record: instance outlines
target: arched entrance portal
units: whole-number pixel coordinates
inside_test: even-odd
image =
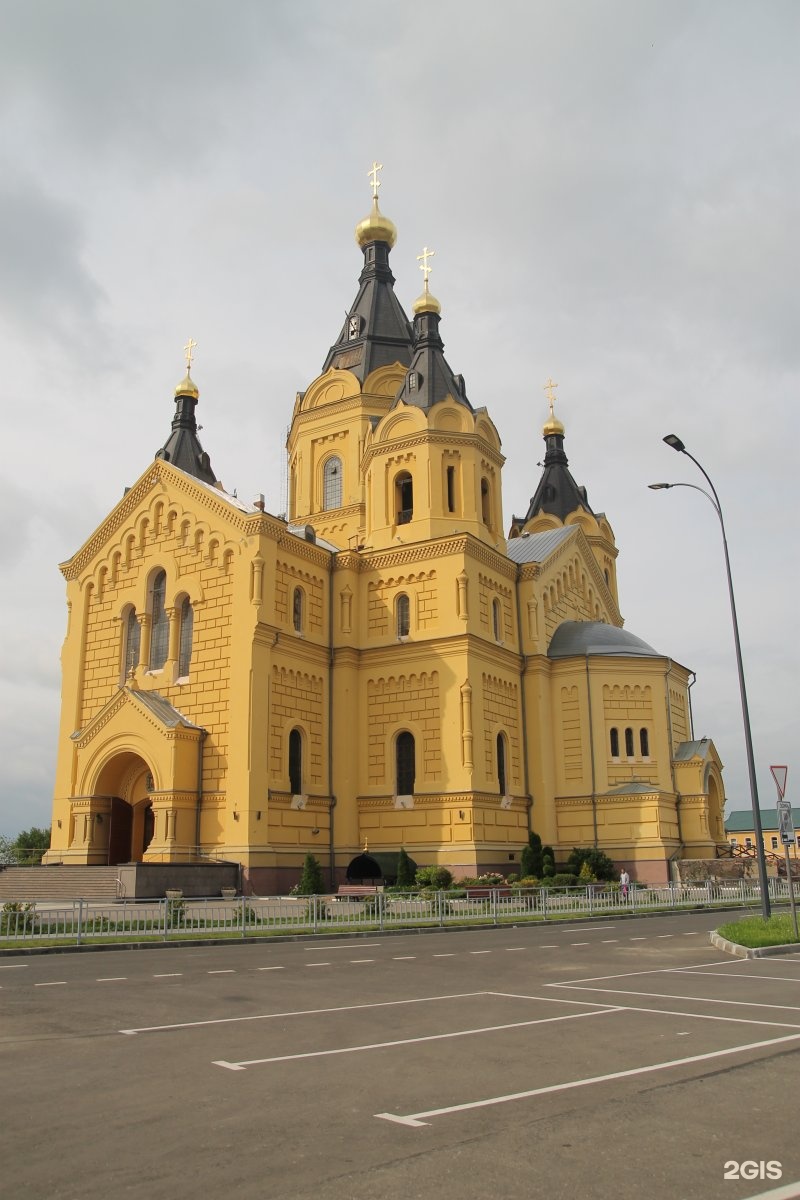
[[[105,765],[98,778],[94,794],[110,798],[107,841],[109,865],[142,860],[153,837],[155,826],[151,795],[154,786],[152,773],[147,763],[135,753],[126,752],[116,756]]]

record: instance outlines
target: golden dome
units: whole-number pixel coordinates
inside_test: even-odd
[[[188,370],[185,378],[179,383],[175,390],[175,397],[185,396],[189,396],[196,399],[200,396],[196,383],[192,380]]]
[[[362,248],[371,242],[378,241],[387,243],[390,248],[394,246],[397,236],[397,231],[394,223],[383,215],[379,210],[377,196],[373,196],[372,212],[356,226],[355,234],[356,240]]]
[[[543,434],[545,437],[553,435],[558,435],[563,436],[565,433],[564,425],[552,413],[550,417],[543,427]]]
[[[412,307],[415,314],[430,312],[440,314],[441,310],[440,302],[431,294],[428,288],[428,283],[426,278],[423,292],[414,302]]]

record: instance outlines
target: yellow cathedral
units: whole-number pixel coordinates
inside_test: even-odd
[[[533,829],[562,861],[575,846],[596,846],[643,881],[666,881],[672,859],[713,857],[724,840],[722,765],[711,741],[693,739],[688,688],[691,672],[621,627],[613,529],[570,473],[551,385],[542,474],[526,513],[503,531],[501,439],[486,407],[475,407],[443,354],[440,305],[429,290],[429,251],[421,256],[425,286],[409,320],[396,295],[389,260],[397,230],[379,209],[375,173],[371,212],[355,229],[364,260],[355,299],[318,376],[295,400],[288,440],[289,510],[284,519],[224,491],[198,438],[191,340],[168,440],[135,484],[61,570],[67,582],[68,626],[62,653],[63,683],[51,847],[44,861],[77,864],[239,862],[246,889],[264,894],[288,891],[310,851],[324,864],[334,888],[366,842],[379,858],[405,848],[417,864],[442,864],[458,876],[519,871],[520,850]]]

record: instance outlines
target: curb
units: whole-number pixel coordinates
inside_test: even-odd
[[[714,930],[710,934],[710,943],[722,951],[736,957],[747,959],[751,959],[796,953],[800,953],[800,943],[794,943],[752,948],[746,947],[724,938]]]

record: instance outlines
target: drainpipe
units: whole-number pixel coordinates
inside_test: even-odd
[[[674,741],[669,692],[669,677],[672,665],[672,660],[668,659],[668,666],[665,675],[665,698],[668,727],[670,772],[673,789],[676,799],[676,816],[679,846],[675,856],[682,850],[683,846],[680,805],[681,798],[678,793],[674,763]],[[690,726],[691,724],[691,697],[689,697],[690,705]]]
[[[591,760],[592,810],[593,827],[594,849],[598,848],[598,838],[596,794],[595,757],[594,742],[589,663],[589,657],[588,652],[585,657],[585,662],[587,686],[587,701],[589,721],[590,755]]]
[[[526,799],[527,821],[528,835],[533,831],[532,820],[533,797],[530,793],[527,736],[527,723],[525,677],[527,662],[527,657],[523,651],[522,626],[521,617],[520,594],[521,566],[517,565],[516,582],[516,599],[518,643],[521,664],[520,685],[522,733],[523,779]]]
[[[201,729],[198,745],[197,768],[197,794],[195,838],[196,844],[196,857],[201,858],[200,841],[200,832],[201,810],[203,795],[203,754],[204,744],[208,731],[205,729]]]
[[[330,886],[332,891],[336,890],[335,873],[334,812],[336,801],[333,791],[333,720],[334,706],[333,702],[334,650],[334,575],[337,551],[331,554],[328,616],[329,624],[329,670],[328,693],[328,782],[329,808],[329,864]]]

